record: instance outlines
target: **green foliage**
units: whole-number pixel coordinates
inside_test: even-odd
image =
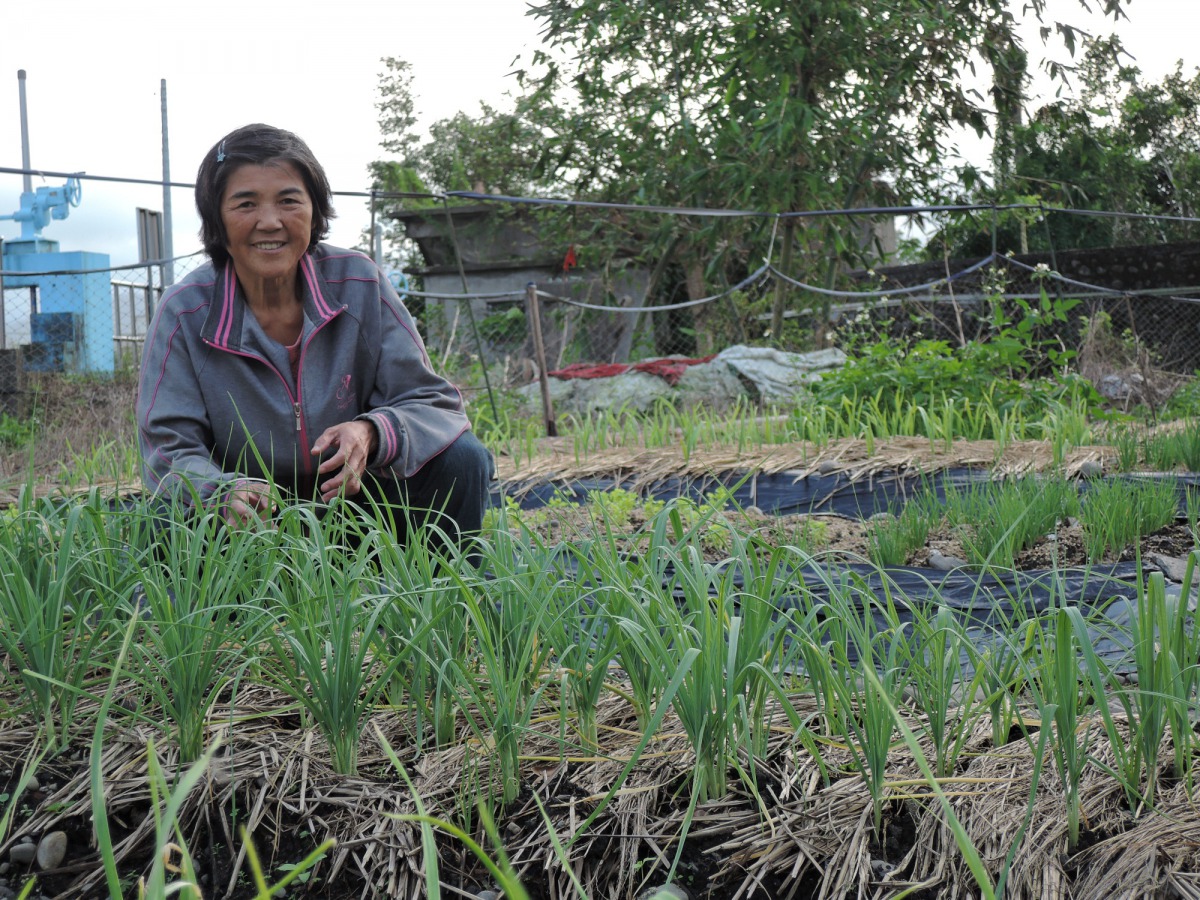
[[[29,444],[37,434],[38,422],[36,418],[26,419],[19,419],[11,416],[7,413],[0,413],[0,449],[13,449],[23,447]]]
[[[1033,205],[1037,209],[1009,209],[969,215],[944,228],[927,246],[928,258],[984,256],[992,250],[1025,252],[1194,239],[1194,226],[1177,222],[1053,214],[1054,207],[1190,217],[1200,208],[1200,73],[1185,78],[1181,63],[1159,83],[1146,84],[1139,69],[1125,63],[1128,58],[1117,37],[1085,39],[1085,50],[1076,73],[1081,89],[1077,97],[1063,97],[1038,109],[1026,124],[1014,124],[1010,136],[1011,173],[998,162],[994,182],[985,184],[977,171],[961,171],[958,181],[966,189],[951,200],[962,202]]]
[[[1058,522],[1077,515],[1079,508],[1078,494],[1074,485],[1061,478],[1042,479],[1024,478],[957,490],[949,487],[947,491],[947,519],[961,532],[964,550],[973,564],[1013,568],[1018,552],[1030,547],[1047,534],[1055,531]]]
[[[1009,416],[1035,418],[1043,415],[1046,409],[1082,398],[1087,408],[1099,410],[1100,398],[1085,380],[1064,370],[1075,352],[1064,349],[1056,335],[1078,299],[1051,298],[1043,288],[1035,304],[1021,298],[1006,300],[996,293],[989,302],[989,329],[985,337],[959,346],[942,339],[923,338],[911,343],[891,335],[849,332],[844,338],[850,358],[845,366],[824,376],[812,389],[817,400],[829,406],[870,397],[887,407],[931,409],[940,404],[958,404],[989,408],[997,415],[980,438],[1003,439],[997,428]]]
[[[1181,467],[1190,472],[1200,471],[1200,419],[1191,419],[1176,430],[1147,435],[1143,443],[1144,459],[1151,468],[1157,471],[1168,472]]]
[[[912,551],[924,545],[930,530],[940,519],[940,512],[931,508],[931,504],[921,498],[933,498],[936,502],[936,495],[928,492],[904,505],[898,513],[876,518],[870,524],[867,531],[868,555],[873,563],[883,567],[904,565]]]
[[[525,340],[527,333],[527,326],[525,312],[520,306],[513,306],[508,309],[490,314],[479,320],[478,325],[480,336],[486,341],[498,349],[516,348]]]
[[[1175,392],[1167,402],[1163,411],[1164,417],[1169,419],[1196,415],[1200,414],[1200,372],[1196,372],[1180,389]]]
[[[521,106],[545,131],[545,158],[581,197],[668,205],[785,210],[840,209],[862,204],[903,203],[928,194],[941,177],[950,132],[965,127],[984,134],[990,114],[979,95],[964,88],[961,74],[982,55],[988,68],[1005,70],[1007,83],[1021,85],[1024,69],[1014,53],[1016,21],[1005,0],[967,0],[953,5],[901,0],[869,15],[849,0],[723,5],[673,0],[543,0],[530,11],[544,27],[544,43],[518,75],[527,92]],[[745,219],[640,223],[631,218],[594,236],[615,248],[635,238],[653,260],[668,256],[681,267],[689,297],[705,296],[709,284],[731,284],[759,263],[770,239],[766,230]],[[834,280],[839,263],[861,259],[866,250],[844,221],[828,219],[790,233],[776,249],[788,258],[794,248],[822,281]],[[1044,0],[1033,0],[1025,10],[1040,17]],[[1118,16],[1121,3],[1109,0],[1105,11]]]
[[[1097,562],[1112,554],[1118,554],[1141,537],[1156,532],[1175,520],[1178,500],[1173,480],[1126,481],[1120,480],[1098,481],[1090,483],[1082,501],[1079,516],[1083,524],[1085,545],[1089,561]]]
[[[410,64],[396,56],[383,59],[384,70],[380,77],[379,126],[383,148],[396,155],[394,159],[370,164],[375,189],[398,191],[477,191],[520,196],[549,183],[540,178],[535,164],[540,152],[541,133],[518,112],[502,112],[483,102],[476,117],[462,112],[432,123],[424,140],[416,127],[416,108]],[[436,198],[431,198],[422,205],[441,204]]]

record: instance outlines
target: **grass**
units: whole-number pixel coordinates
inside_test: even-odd
[[[688,820],[740,784],[763,805],[762,774],[775,765],[778,734],[790,734],[802,754],[816,754],[825,781],[859,778],[869,794],[872,833],[881,835],[894,801],[898,755],[910,760],[909,735],[917,741],[935,794],[969,763],[971,738],[986,721],[998,748],[1026,721],[1042,723],[1047,764],[1065,804],[1070,842],[1078,842],[1086,817],[1082,783],[1096,771],[1100,742],[1118,752],[1105,774],[1123,786],[1130,810],[1142,816],[1155,806],[1161,749],[1183,778],[1191,778],[1188,712],[1200,698],[1194,667],[1181,663],[1199,653],[1186,611],[1152,578],[1145,587],[1134,644],[1139,690],[1122,689],[1084,641],[1091,625],[1078,610],[1059,607],[998,623],[996,640],[981,648],[953,608],[919,608],[889,581],[830,571],[800,546],[772,546],[727,524],[717,562],[697,550],[721,504],[716,496],[702,503],[668,503],[643,524],[636,558],[619,551],[611,525],[628,518],[620,498],[600,502],[592,540],[549,545],[527,528],[498,529],[482,542],[483,569],[421,547],[397,548],[369,516],[360,527],[302,506],[286,509],[276,529],[228,530],[203,517],[164,523],[156,533],[156,554],[119,544],[113,536],[146,532],[129,512],[84,505],[48,506],[9,517],[0,544],[14,561],[27,556],[13,547],[68,545],[72,552],[40,555],[47,565],[8,583],[36,581],[75,599],[80,590],[61,588],[55,561],[92,559],[84,585],[142,585],[145,618],[133,614],[126,596],[104,606],[109,638],[92,648],[92,671],[109,672],[110,685],[136,678],[146,694],[182,764],[212,758],[213,703],[244,688],[271,688],[323,735],[333,770],[355,773],[363,737],[389,698],[419,748],[469,748],[480,780],[459,795],[452,816],[417,813],[417,820],[446,835],[500,821],[528,781],[528,745],[556,721],[560,759],[607,754],[611,739],[597,714],[605,695],[626,696],[640,754],[660,733],[668,713],[689,746]],[[43,734],[62,742],[61,705],[100,688],[92,681],[54,676],[26,684],[12,673],[10,687],[27,693],[25,714],[56,723]],[[182,848],[186,837],[165,824],[175,812],[166,799],[178,786],[170,781],[157,795],[165,817],[158,827]],[[77,686],[33,705],[34,684]],[[803,572],[824,578],[822,601],[803,586]],[[236,714],[221,726],[235,742],[240,728]],[[611,803],[624,789],[620,780],[604,791]],[[816,719],[796,698],[816,698]],[[63,648],[88,637],[58,634]],[[1162,749],[1152,741],[1166,731],[1175,738]],[[475,805],[495,789],[496,804]],[[63,623],[79,620],[64,607]],[[98,723],[113,715],[104,704]]]
[[[1022,834],[1059,825],[1031,818],[1037,796],[1062,802],[1065,841],[1078,846],[1094,816],[1086,787],[1102,778],[1120,796],[1130,822],[1156,815],[1171,782],[1193,783],[1200,644],[1187,607],[1154,575],[1140,580],[1133,626],[1058,602],[1040,610],[1016,588],[1010,618],[994,617],[987,636],[948,604],[928,605],[906,596],[879,569],[854,574],[827,566],[802,539],[775,545],[732,516],[724,493],[648,506],[626,491],[583,497],[588,535],[565,542],[541,538],[535,517],[497,511],[477,569],[457,555],[389,542],[385,520],[320,515],[305,505],[284,510],[275,529],[232,531],[205,517],[156,519],[143,509],[110,508],[95,497],[69,503],[27,500],[0,520],[0,640],[8,657],[0,711],[7,723],[37,724],[36,758],[92,736],[92,807],[107,891],[117,897],[128,868],[108,833],[111,772],[99,764],[121,728],[151,726],[144,781],[157,846],[188,847],[186,815],[218,745],[250,741],[257,722],[288,715],[323,736],[309,756],[350,778],[380,778],[378,747],[415,806],[395,815],[414,830],[430,886],[466,851],[494,862],[492,873],[519,879],[534,828],[546,830],[544,863],[578,896],[609,834],[648,833],[631,812],[653,795],[680,817],[653,838],[662,855],[611,862],[662,876],[716,811],[749,806],[762,846],[796,822],[786,816],[849,784],[862,789],[872,836],[885,836],[890,816],[923,790],[915,816],[940,815],[960,856],[942,876],[985,896],[1002,896]],[[925,493],[872,527],[874,564],[898,565],[903,548],[946,519],[969,534],[972,560],[1002,571],[1028,543],[1075,515],[1095,541],[1095,560],[1118,551],[1167,515],[1166,491],[1134,482],[1108,494],[1099,482],[1073,507],[1074,485],[1054,478],[959,491],[942,503]],[[660,409],[637,428],[620,413],[581,427],[576,447],[652,441],[692,451],[710,442],[752,447],[802,436],[816,445],[850,433],[878,440],[905,427],[940,447],[955,436],[1001,430],[1014,441],[1039,427],[1063,451],[1088,435],[1070,416],[1056,426],[1011,420],[985,408],[902,410],[878,399],[762,420],[743,409],[729,419]],[[964,775],[1006,754],[1022,754],[1034,771],[1026,820],[998,857],[967,829],[967,813],[983,796]],[[1132,684],[1089,641],[1098,628],[1127,634]],[[178,874],[146,865],[146,896],[186,894],[192,876],[177,853]],[[133,684],[146,699],[136,714],[115,705],[115,695]],[[259,897],[275,890],[256,863],[246,863]],[[405,742],[391,746],[377,726],[395,719]],[[457,764],[426,780],[417,771],[446,758]],[[129,602],[137,584],[145,603],[137,616]],[[169,770],[158,763],[169,751],[181,764]],[[246,697],[271,706],[250,712]]]
[[[1098,561],[1127,547],[1143,535],[1150,534],[1173,522],[1177,516],[1178,500],[1175,483],[1169,479],[1144,481],[1099,481],[1089,484],[1078,513],[1084,528],[1085,542],[1089,559]]]

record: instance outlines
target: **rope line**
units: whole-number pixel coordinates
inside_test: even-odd
[[[702,217],[787,219],[792,218],[817,218],[833,216],[914,215],[926,213],[1026,210],[1037,211],[1044,215],[1051,213],[1199,224],[1200,217],[1081,209],[1065,207],[1047,207],[1043,203],[920,205],[892,207],[870,207],[793,211],[779,213],[760,210],[679,207],[557,198],[539,198],[489,194],[471,191],[415,192],[369,190],[365,191],[330,191],[336,196],[384,199],[419,199],[444,201],[448,198],[458,198],[471,201],[606,209]],[[91,181],[164,186],[163,180],[133,178],[15,167],[0,167],[0,174],[27,175],[45,178],[74,178]],[[194,189],[194,183],[170,181],[164,185],[174,188]]]
[[[902,294],[910,294],[923,291],[958,280],[979,270],[989,263],[994,261],[995,256],[989,256],[959,272],[921,285],[898,287],[893,289],[869,291],[842,291],[818,287],[792,278],[771,265],[769,267],[771,273],[782,280],[796,287],[815,293],[828,296],[851,298],[866,298],[875,297],[884,298]]]
[[[136,270],[166,265],[191,258],[206,253],[202,249],[192,253],[174,257],[144,261],[133,263],[94,269],[74,269],[51,271],[38,271],[0,270],[0,278],[29,278],[51,276],[62,276],[98,274],[129,270]]]
[[[1086,289],[1110,296],[1139,296],[1148,292],[1141,290],[1117,290],[1069,278],[1056,271],[1046,272],[1046,277],[1058,283]],[[1037,268],[1010,258],[1005,261],[1018,268],[1034,273],[1039,272]]]
[[[836,216],[914,215],[928,213],[971,212],[997,212],[1013,210],[1036,211],[1042,214],[1054,213],[1163,221],[1198,224],[1200,218],[1159,214],[1088,210],[1065,207],[1048,207],[1041,203],[922,205],[890,207],[866,207],[794,211],[778,213],[756,210],[660,206],[613,202],[497,195],[470,191],[450,191],[443,196],[481,202],[606,209],[636,212],[647,212],[698,217],[787,219],[792,218],[818,218]]]
[[[467,299],[478,300],[509,299],[519,299],[525,296],[525,290],[516,290],[504,292],[467,294],[463,293],[453,293],[455,294],[427,292],[412,290],[405,290],[400,292],[402,296],[411,296],[424,299],[447,300],[463,300]]]
[[[766,263],[752,274],[720,294],[673,304],[650,306],[628,307],[591,304],[538,290],[537,295],[542,298],[558,302],[578,308],[614,313],[631,313],[668,311],[693,307],[719,300],[755,283],[771,269],[770,263]]]

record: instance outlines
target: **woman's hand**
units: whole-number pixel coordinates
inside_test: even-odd
[[[314,456],[319,456],[332,447],[336,451],[318,467],[318,474],[325,475],[335,471],[334,476],[319,485],[322,499],[327,502],[342,491],[349,497],[361,492],[362,481],[368,462],[375,451],[378,439],[374,425],[368,420],[353,420],[330,427],[323,432],[314,444],[311,451]]]
[[[235,483],[230,491],[224,496],[223,513],[224,519],[230,526],[235,527],[261,524],[273,514],[275,506],[271,496],[271,485],[265,481],[242,480]]]

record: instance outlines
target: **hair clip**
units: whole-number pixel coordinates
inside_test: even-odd
[[[225,145],[225,141],[222,141],[217,148],[216,161],[218,164],[222,163],[225,159],[225,154],[224,149]]]

